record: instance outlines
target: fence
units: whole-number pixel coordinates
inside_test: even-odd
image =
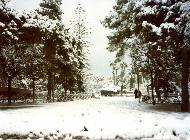
[[[92,95],[88,94],[83,94],[79,93],[81,94],[73,94],[65,95],[62,97],[60,97],[56,100],[61,101],[69,101],[83,99],[87,99],[92,98]]]

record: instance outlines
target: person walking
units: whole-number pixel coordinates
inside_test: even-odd
[[[138,98],[138,90],[136,88],[134,92],[135,95],[135,99]]]

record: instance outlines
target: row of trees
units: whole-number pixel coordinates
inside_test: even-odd
[[[105,18],[103,22],[104,26],[108,28],[113,30],[113,34],[110,36],[108,36],[110,46],[107,48],[111,51],[115,51],[119,54],[124,55],[127,50],[130,50],[130,54],[132,59],[132,70],[136,73],[138,78],[139,72],[142,72],[150,77],[151,81],[152,89],[154,88],[156,92],[159,101],[161,98],[161,89],[166,96],[170,90],[171,85],[176,85],[181,86],[182,92],[182,98],[181,111],[189,111],[189,95],[188,90],[190,55],[190,2],[187,0],[177,0],[179,1],[171,0],[162,1],[148,0],[117,0],[117,4],[113,7],[113,11],[110,15]],[[153,103],[154,101],[154,94],[152,93]],[[181,78],[181,84],[179,82]]]
[[[11,103],[11,89],[12,85],[24,88],[28,85],[33,89],[33,99],[34,101],[36,86],[36,82],[43,81],[39,83],[42,85],[47,84],[47,89],[42,89],[48,91],[47,96],[47,100],[50,101],[54,98],[54,90],[61,85],[64,89],[65,95],[68,91],[73,92],[84,92],[85,89],[84,84],[84,72],[87,67],[86,52],[88,45],[87,39],[86,37],[89,33],[86,27],[84,17],[85,12],[80,4],[76,9],[77,20],[75,19],[72,32],[65,28],[62,17],[62,11],[60,7],[62,4],[61,0],[42,0],[39,8],[29,14],[24,14],[20,16],[12,9],[8,8],[8,0],[1,0],[0,3],[0,82],[1,86],[8,86],[8,102]]]
[[[114,59],[114,61],[110,63],[110,65],[112,68],[112,74],[113,84],[117,86],[120,86],[121,88],[121,95],[123,92],[124,87],[127,83],[126,73],[126,69],[127,65],[126,62],[116,59],[115,61]]]

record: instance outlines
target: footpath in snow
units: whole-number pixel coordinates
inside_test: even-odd
[[[163,139],[164,140],[190,140],[190,113],[184,113],[169,111],[167,106],[162,108],[157,105],[153,107],[152,105],[143,103],[138,104],[138,100],[135,100],[134,97],[102,97],[99,99],[94,99],[66,102],[42,104],[38,105],[7,108],[1,105],[0,114],[0,135],[9,134],[26,135],[31,138],[33,137],[41,139],[46,138],[59,139],[57,138],[64,139],[84,138],[95,139],[138,139],[153,138],[157,140]],[[175,107],[172,108],[175,110]]]

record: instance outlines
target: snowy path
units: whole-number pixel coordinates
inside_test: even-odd
[[[6,133],[10,133],[21,134],[23,135],[31,132],[36,134],[41,137],[43,137],[51,133],[61,136],[62,134],[66,134],[68,139],[70,133],[74,136],[85,136],[96,139],[105,138],[114,138],[118,135],[126,139],[128,138],[132,139],[137,138],[137,139],[154,137],[156,139],[188,139],[190,140],[190,113],[178,113],[167,111],[160,111],[151,109],[152,105],[147,105],[143,103],[139,104],[137,100],[136,101],[131,97],[110,97],[104,98],[106,97],[99,99],[94,99],[77,101],[60,103],[54,103],[44,104],[32,107],[14,109],[0,110],[0,134]],[[89,131],[84,131],[84,125],[88,130]]]

